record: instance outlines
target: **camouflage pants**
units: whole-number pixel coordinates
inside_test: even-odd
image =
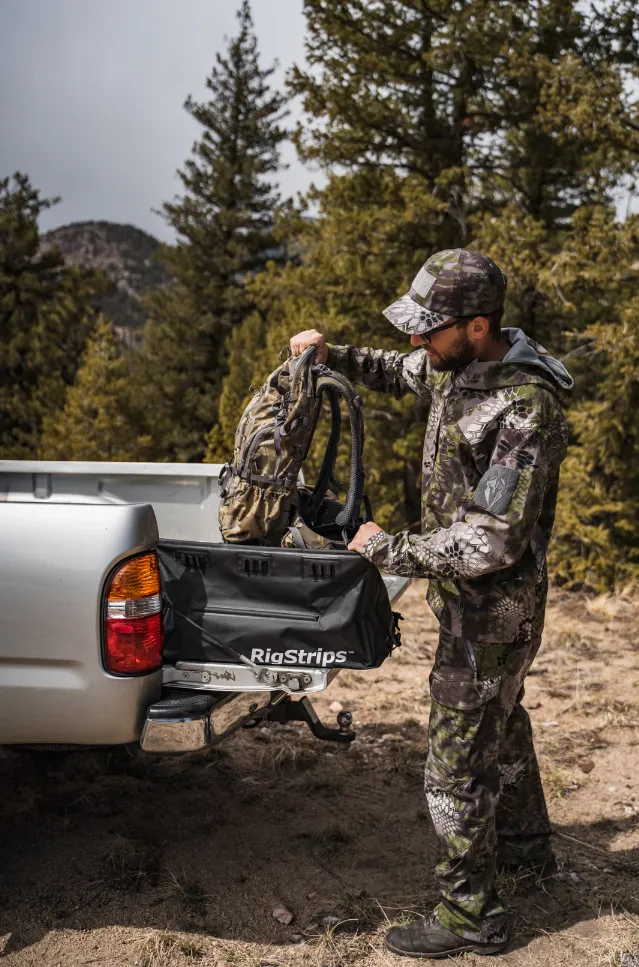
[[[429,810],[444,858],[436,869],[442,897],[435,914],[447,928],[468,940],[498,942],[506,937],[505,910],[495,890],[497,849],[506,861],[530,857],[542,861],[552,856],[549,837],[550,826],[534,749],[529,717],[522,705],[523,681],[539,647],[540,639],[504,644],[471,643],[442,630],[431,678],[431,707],[425,789]]]

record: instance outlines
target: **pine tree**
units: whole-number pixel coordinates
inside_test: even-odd
[[[264,320],[260,313],[254,312],[232,331],[228,344],[228,374],[224,381],[222,391],[220,396],[217,421],[208,434],[205,461],[215,463],[225,463],[233,452],[236,423],[251,393],[256,358],[264,346],[265,336]]]
[[[510,276],[505,325],[518,325],[559,353],[569,347],[564,330],[581,330],[601,319],[602,304],[610,309],[603,275],[592,270],[591,258],[607,264],[613,274],[627,273],[628,283],[617,283],[621,300],[635,280],[626,244],[614,230],[613,186],[636,174],[639,155],[635,107],[628,91],[628,77],[636,70],[639,11],[632,2],[609,0],[595,9],[571,0],[494,3],[485,0],[306,0],[308,69],[291,72],[291,91],[302,98],[309,117],[294,136],[302,157],[320,164],[330,175],[327,187],[313,197],[320,214],[314,224],[290,218],[284,242],[301,253],[301,264],[267,272],[252,288],[268,321],[265,346],[253,365],[253,382],[275,367],[278,351],[295,331],[315,325],[333,342],[409,348],[381,315],[381,310],[406,289],[422,261],[435,250],[460,244],[492,254]],[[398,403],[364,393],[367,428],[366,463],[377,520],[386,526],[404,526],[418,521],[423,412],[412,398]],[[576,362],[586,393],[592,376],[587,360]],[[228,378],[239,386],[239,371]],[[608,256],[602,239],[613,245]]]
[[[553,226],[558,217],[567,217],[583,199],[569,196],[578,189],[592,191],[591,200],[619,173],[619,147],[625,150],[626,140],[609,134],[621,124],[627,137],[636,133],[631,100],[619,84],[635,72],[639,47],[639,11],[632,0],[609,0],[598,9],[570,0],[532,0],[524,5],[517,1],[495,4],[486,0],[305,0],[307,69],[293,68],[288,79],[293,93],[302,97],[309,118],[299,123],[294,139],[303,158],[328,166],[340,165],[352,171],[372,167],[417,174],[448,197],[451,217],[478,203],[492,211],[516,199],[527,213]],[[473,194],[481,187],[480,197],[459,198],[460,189]],[[588,113],[595,102],[607,112]],[[591,174],[595,174],[599,185],[585,185]],[[437,182],[445,172],[448,185]],[[470,184],[479,175],[482,185]]]
[[[631,215],[622,222],[613,220],[611,212],[582,212],[560,262],[548,276],[548,283],[556,286],[567,309],[585,315],[588,327],[572,337],[577,345],[571,365],[584,389],[568,414],[573,436],[562,472],[550,561],[554,575],[566,587],[600,591],[616,588],[639,580],[639,327],[636,322],[639,309],[639,216]]]
[[[244,0],[238,13],[239,34],[229,42],[227,53],[219,56],[207,83],[210,99],[204,104],[188,98],[184,107],[204,130],[180,176],[185,195],[163,206],[166,219],[178,234],[178,246],[165,250],[164,261],[174,280],[173,286],[151,295],[149,302],[150,317],[145,336],[143,367],[157,421],[153,433],[155,458],[189,461],[202,459],[207,434],[216,422],[219,396],[226,367],[227,343],[231,333],[254,311],[246,286],[246,277],[264,267],[268,258],[279,255],[274,249],[272,222],[279,199],[271,181],[279,166],[278,148],[286,134],[281,128],[285,99],[268,88],[274,68],[261,68],[248,0]]]
[[[88,336],[95,324],[96,315],[92,299],[104,286],[104,280],[96,273],[66,266],[57,250],[40,253],[39,246],[38,217],[58,200],[41,198],[26,175],[18,173],[11,179],[0,179],[0,453],[4,459],[22,459],[34,456],[38,447],[44,419],[63,405],[67,387],[72,384]]]
[[[639,142],[631,80],[637,69],[639,50],[639,8],[630,0],[611,0],[591,8],[573,0],[536,0],[495,4],[485,0],[306,0],[308,69],[290,72],[291,91],[302,98],[310,119],[299,125],[294,139],[302,156],[332,170],[338,165],[354,172],[385,169],[417,176],[434,195],[446,203],[436,231],[439,248],[485,241],[503,213],[506,229],[513,225],[513,209],[520,215],[509,241],[513,248],[530,247],[533,255],[541,237],[559,251],[562,231],[582,205],[605,204],[618,182],[636,170]],[[509,298],[511,318],[542,341],[554,332],[532,275],[518,278]]]
[[[602,374],[594,399],[583,401],[572,409],[569,418],[575,437],[562,470],[562,487],[558,503],[555,535],[551,549],[551,562],[556,578],[568,587],[600,592],[639,582],[639,329],[637,325],[639,298],[635,297],[623,307],[621,323],[599,323],[587,329],[585,335],[595,353]]]
[[[133,377],[131,359],[125,356],[112,325],[101,316],[96,328],[87,343],[74,385],[68,388],[64,405],[58,413],[48,416],[45,420],[39,455],[41,459],[113,461],[142,460],[147,457],[148,440],[143,434],[146,400],[138,382]]]

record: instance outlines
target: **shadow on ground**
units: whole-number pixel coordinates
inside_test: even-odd
[[[402,725],[383,724],[363,730],[356,747],[347,752],[317,741],[293,725],[238,735],[219,751],[199,759],[155,760],[122,752],[35,753],[6,750],[0,759],[0,935],[10,935],[3,956],[28,948],[52,930],[86,931],[115,925],[191,932],[260,943],[290,944],[293,933],[320,931],[339,917],[345,930],[374,931],[382,922],[428,910],[436,900],[433,884],[434,843],[421,795],[421,765],[425,755],[423,735],[417,723],[409,719]],[[596,918],[603,909],[619,908],[634,913],[639,849],[607,851],[638,822],[634,816],[624,820],[560,826],[556,844],[563,877],[541,885],[529,878],[505,879],[501,885],[514,913],[513,947],[525,946],[533,937]],[[295,914],[294,926],[282,926],[271,914],[279,902]]]

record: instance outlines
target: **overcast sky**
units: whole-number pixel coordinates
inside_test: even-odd
[[[197,99],[205,99],[205,80],[213,65],[215,52],[225,47],[224,37],[237,33],[233,0],[0,0],[0,177],[22,170],[45,196],[62,195],[62,201],[42,217],[42,230],[77,221],[103,219],[135,225],[161,238],[171,240],[171,229],[151,210],[180,191],[176,171],[188,155],[200,128],[181,107],[189,92]],[[302,0],[252,0],[253,13],[263,66],[281,62],[273,83],[281,83],[286,67],[304,61]],[[289,195],[306,190],[312,180],[322,182],[321,174],[304,169],[296,160],[292,145],[286,144],[281,155],[291,166],[282,176],[282,194]]]

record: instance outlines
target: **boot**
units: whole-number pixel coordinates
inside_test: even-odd
[[[518,860],[513,860],[505,858],[497,860],[497,871],[502,874],[511,875],[522,873],[530,873],[542,879],[547,879],[554,876],[558,870],[557,862],[555,856],[552,855],[547,858],[530,858]]]
[[[466,940],[444,927],[435,917],[431,916],[429,919],[421,918],[405,926],[391,928],[386,937],[386,944],[389,950],[395,954],[414,958],[443,959],[469,952],[484,955],[496,954],[504,951],[507,945],[507,940],[497,943],[483,943]]]
[[[555,875],[557,871],[557,863],[548,836],[542,836],[516,839],[512,838],[499,841],[497,851],[497,869],[499,873],[513,874],[520,873],[532,873],[540,878],[545,879]]]

